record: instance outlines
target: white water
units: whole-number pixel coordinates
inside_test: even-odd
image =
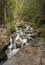
[[[18,35],[16,37],[14,41],[10,35],[10,45],[8,47],[8,53],[7,51],[8,60],[10,58],[19,51],[19,48],[16,48],[16,41],[19,39],[21,42],[21,46],[22,48],[25,43],[25,45],[29,45],[27,42],[27,38],[23,38],[23,39],[19,36],[22,35],[23,37],[24,32],[21,31],[23,30],[17,30],[16,34]],[[26,30],[29,29],[30,29],[32,32],[33,28],[28,26],[27,25]],[[28,34],[26,35],[30,37],[32,35],[33,34]]]
[[[7,53],[8,60],[10,58],[19,51],[19,48],[16,48],[16,46],[15,39],[14,41],[10,36],[10,45],[9,45],[6,53]],[[19,35],[17,35],[16,40],[19,38]],[[13,41],[14,43],[11,42]]]
[[[9,53],[7,53],[8,59],[10,58],[19,51],[19,47],[18,49],[14,49]]]

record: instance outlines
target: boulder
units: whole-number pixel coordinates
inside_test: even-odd
[[[43,50],[43,48],[42,47],[38,47],[37,45],[37,47],[29,46],[25,46],[20,50],[18,51],[16,55],[15,55],[4,63],[3,65],[45,65],[45,55],[44,56],[43,52],[45,53]]]

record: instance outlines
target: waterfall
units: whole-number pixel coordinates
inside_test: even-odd
[[[22,40],[22,47],[27,43],[27,39],[26,38]]]
[[[18,34],[15,40],[16,41],[19,37],[19,36]]]
[[[12,48],[15,49],[16,49],[16,44],[15,39],[13,39],[12,44]]]
[[[9,45],[7,50],[7,54],[8,60],[10,58],[19,51],[19,47],[18,49],[16,48],[15,37],[13,40],[12,37],[10,37],[10,41],[9,39],[10,45]]]
[[[10,41],[9,39],[10,45],[8,47],[8,52],[10,53],[12,50],[12,37],[10,37]]]
[[[10,35],[10,44],[12,44],[12,37]]]

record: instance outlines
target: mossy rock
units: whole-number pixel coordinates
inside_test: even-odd
[[[18,48],[21,48],[21,44],[16,44],[17,49]]]
[[[0,58],[8,59],[7,58],[7,56],[5,52],[1,53],[0,54]]]

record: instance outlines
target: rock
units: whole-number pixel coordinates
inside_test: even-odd
[[[9,40],[7,36],[6,37],[6,33],[7,29],[3,28],[0,28],[0,48],[4,48],[4,46],[6,46],[8,44]]]
[[[45,29],[43,28],[39,28],[35,31],[38,33],[42,33]]]
[[[26,46],[24,46],[18,53],[8,60],[2,65],[45,65],[45,57],[43,57],[43,48],[39,47]],[[44,56],[45,56],[45,55],[44,54]]]

